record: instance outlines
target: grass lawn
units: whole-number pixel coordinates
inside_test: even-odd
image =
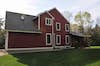
[[[54,52],[56,51],[52,52],[46,52],[30,53],[14,54],[11,54],[0,57],[0,66],[99,66],[100,64],[100,49],[70,49],[66,50],[58,51]]]
[[[90,46],[90,48],[99,49],[100,49],[100,46]]]

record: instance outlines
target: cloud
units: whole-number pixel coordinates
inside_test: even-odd
[[[35,15],[43,11],[47,10],[51,8],[56,7],[61,11],[59,12],[64,11],[66,11],[67,10],[75,14],[76,13],[79,11],[87,11],[91,12],[91,13],[93,16],[94,19],[95,17],[100,15],[99,11],[100,13],[100,6],[99,8],[100,4],[100,0],[42,0],[44,1],[38,0],[0,0],[0,15],[4,15],[4,14],[6,10],[16,12],[30,14],[34,15],[35,13]]]
[[[29,14],[36,13],[36,10],[37,6],[35,6],[35,5],[37,1],[38,0],[29,0],[31,1],[27,0],[0,0],[0,12],[1,16],[4,16],[4,13],[7,9],[7,11],[11,11],[16,12],[25,13]],[[32,6],[32,4],[33,4],[33,5]],[[2,15],[2,13],[3,13],[3,14]]]

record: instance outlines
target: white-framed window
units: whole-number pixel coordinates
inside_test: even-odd
[[[51,33],[46,33],[46,45],[51,45]]]
[[[69,35],[65,35],[65,44],[69,44]]]
[[[57,22],[56,25],[56,31],[60,31],[61,29],[61,24]]]
[[[70,28],[69,24],[65,24],[65,31],[69,32],[69,28]]]
[[[56,35],[56,44],[59,45],[61,44],[61,35]]]
[[[50,18],[45,18],[45,25],[47,25],[51,26],[52,24],[52,19]]]

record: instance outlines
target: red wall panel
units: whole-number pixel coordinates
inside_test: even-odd
[[[41,47],[46,47],[45,42],[45,35],[39,34],[23,33],[20,33],[16,32],[18,33],[13,32],[9,32],[9,38],[7,39],[9,39],[8,43],[8,47],[11,48],[28,48]],[[43,37],[44,37],[44,38],[43,39]],[[48,47],[49,47],[49,46],[48,45]]]

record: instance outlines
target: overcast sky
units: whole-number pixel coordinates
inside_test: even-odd
[[[0,0],[0,17],[3,16],[3,18],[6,10],[9,11],[23,13],[28,14],[35,15],[46,10],[48,10],[55,7],[61,12],[65,11],[69,11],[74,14],[78,12],[79,11],[89,11],[92,15],[93,18],[97,18],[95,17],[100,16],[100,0]]]

